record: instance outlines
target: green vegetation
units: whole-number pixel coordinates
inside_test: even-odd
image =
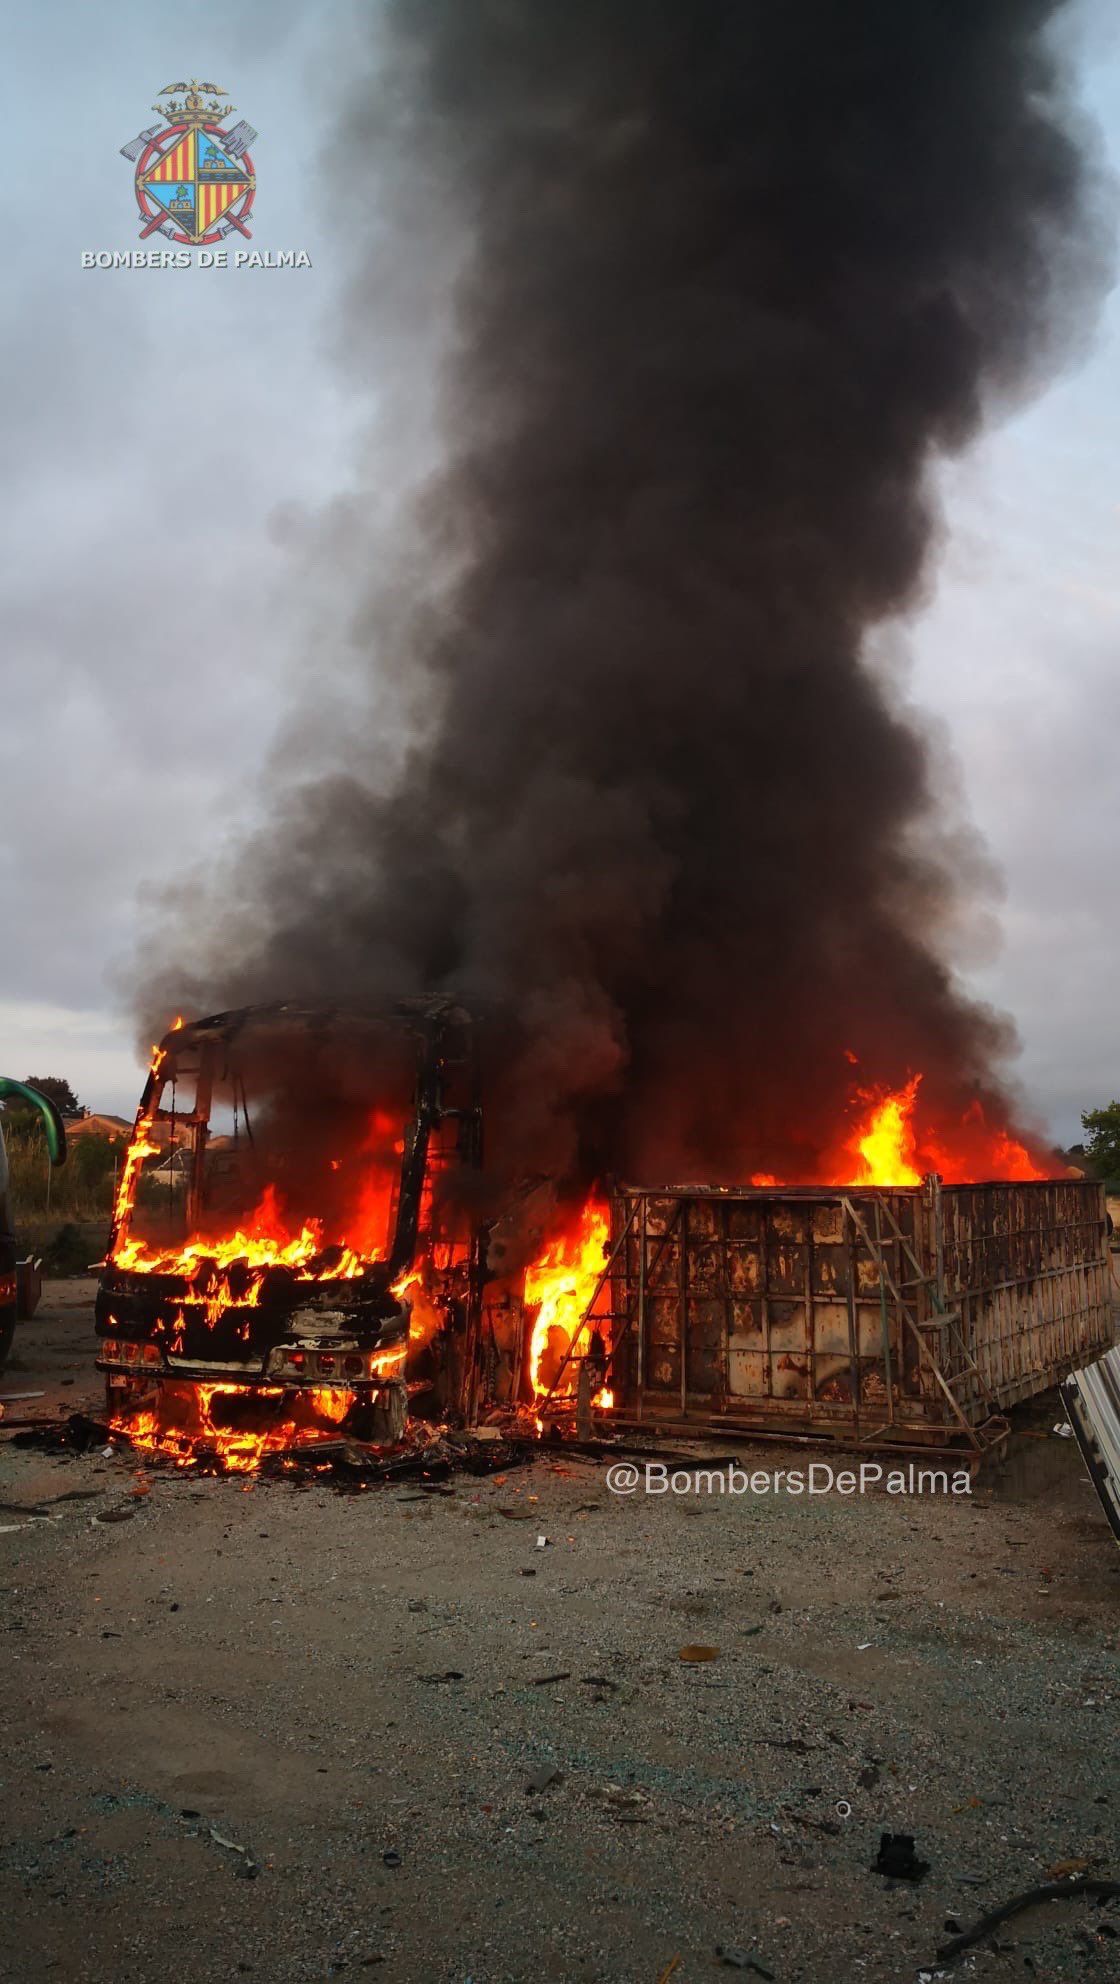
[[[28,1216],[48,1213],[73,1220],[99,1219],[111,1213],[115,1181],[128,1140],[94,1133],[69,1137],[66,1165],[52,1171],[40,1122],[28,1113],[5,1111],[4,1130],[9,1162],[11,1198],[17,1222]]]
[[[63,1117],[75,1117],[81,1115],[81,1106],[69,1082],[65,1078],[28,1076],[24,1078],[28,1086],[35,1088],[53,1102]]]
[[[1086,1133],[1084,1148],[1085,1159],[1093,1175],[1104,1180],[1109,1193],[1120,1193],[1120,1101],[1113,1100],[1107,1106],[1082,1113],[1081,1121]]]
[[[49,1277],[65,1277],[86,1274],[102,1257],[107,1244],[109,1231],[108,1218],[95,1223],[38,1221],[20,1223],[20,1252],[33,1255],[41,1259],[44,1274]]]
[[[2,1122],[9,1163],[11,1199],[18,1225],[41,1225],[45,1217],[52,1223],[102,1221],[111,1214],[117,1179],[127,1145],[127,1137],[81,1129],[83,1109],[69,1081],[59,1076],[27,1076],[26,1083],[48,1097],[69,1122],[66,1164],[52,1170],[41,1116],[32,1105],[16,1095],[2,1108]]]
[[[13,1095],[0,1111],[10,1176],[9,1207],[20,1252],[40,1256],[49,1275],[82,1274],[105,1251],[116,1189],[128,1144],[128,1133],[111,1134],[91,1126],[69,1082],[59,1077],[27,1077],[27,1083],[51,1099],[67,1121],[67,1158],[64,1165],[51,1168],[42,1115],[21,1097]],[[141,1180],[141,1203],[160,1190],[154,1179]]]

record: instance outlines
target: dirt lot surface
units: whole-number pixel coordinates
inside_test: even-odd
[[[361,1492],[140,1470],[129,1458],[49,1456],[0,1441],[1,1622],[6,1659],[0,1847],[0,1978],[138,1984],[255,1978],[289,1984],[347,1973],[428,1984],[690,1984],[724,1975],[895,1984],[930,1971],[950,1917],[963,1926],[1067,1860],[1119,1877],[1120,1557],[1072,1442],[1022,1433],[1005,1472],[966,1496],[611,1494],[602,1463],[567,1458],[429,1493],[409,1483]],[[1077,1899],[1033,1909],[955,1967],[954,1978],[1118,1978],[1120,1908]],[[33,1412],[101,1404],[91,1364],[91,1285],[62,1282],[20,1333],[3,1389],[44,1388]],[[870,1873],[882,1830],[912,1833],[931,1871],[919,1886]],[[805,1467],[813,1454],[761,1446],[741,1451],[743,1468]],[[700,1643],[718,1657],[684,1662],[680,1649]]]

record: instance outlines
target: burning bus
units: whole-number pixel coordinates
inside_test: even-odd
[[[534,1433],[546,1404],[561,1415],[609,1409],[604,1337],[582,1323],[606,1289],[607,1210],[595,1199],[563,1211],[547,1181],[483,1181],[479,1029],[461,1003],[439,997],[403,1000],[382,1014],[278,1004],[224,1012],[172,1027],[154,1048],[116,1196],[113,1224],[96,1300],[97,1366],[105,1374],[110,1424],[134,1443],[189,1462],[209,1450],[227,1467],[248,1470],[270,1453],[342,1439],[387,1446],[401,1439],[412,1401],[426,1419],[472,1422],[482,1409],[509,1411]]]
[[[476,1064],[470,1018],[449,999],[404,1001],[382,1016],[277,1005],[226,1012],[173,1027],[155,1047],[116,1197],[112,1230],[96,1303],[97,1364],[105,1374],[111,1414],[135,1436],[158,1426],[163,1441],[211,1436],[227,1457],[253,1463],[263,1447],[343,1436],[386,1444],[400,1438],[408,1414],[408,1350],[439,1324],[438,1372],[427,1371],[427,1388],[460,1390],[477,1328],[480,1237],[451,1181],[479,1166],[481,1146]]]

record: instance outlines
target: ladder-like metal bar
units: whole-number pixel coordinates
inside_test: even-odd
[[[880,1277],[880,1298],[882,1304],[884,1284],[895,1299],[901,1321],[909,1330],[917,1347],[920,1361],[928,1368],[954,1416],[972,1446],[979,1451],[983,1444],[953,1393],[927,1343],[921,1328],[883,1256],[851,1199],[844,1194],[841,1201],[846,1212],[859,1232],[878,1268]],[[880,1197],[876,1194],[876,1205]]]
[[[993,1415],[1000,1412],[999,1401],[969,1349],[962,1331],[957,1328],[954,1320],[955,1312],[949,1309],[945,1302],[943,1289],[936,1278],[924,1274],[921,1262],[909,1239],[898,1223],[888,1202],[883,1198],[882,1208],[900,1243],[918,1274],[922,1285],[928,1290],[942,1327],[946,1329],[962,1360],[963,1369],[960,1375],[974,1375],[981,1394]]]
[[[875,1241],[874,1256],[879,1268],[879,1287],[881,1338],[888,1419],[888,1424],[893,1424],[894,1413],[893,1377],[890,1344],[889,1322],[887,1313],[886,1292],[883,1270],[882,1241],[879,1200],[875,1201]],[[904,1299],[899,1292],[895,1297],[904,1307]]]
[[[561,1361],[549,1390],[539,1402],[537,1408],[538,1412],[542,1411],[550,1402],[565,1371],[573,1358],[575,1348],[585,1329],[600,1295],[609,1278],[615,1262],[637,1218],[640,1203],[636,1201],[607,1258],[596,1283],[594,1291],[571,1338],[567,1349]]]

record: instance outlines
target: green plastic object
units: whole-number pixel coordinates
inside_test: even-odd
[[[0,1077],[0,1100],[19,1098],[27,1102],[39,1112],[43,1122],[51,1164],[57,1167],[66,1161],[66,1138],[64,1122],[55,1104],[46,1096],[28,1084],[12,1078]]]

